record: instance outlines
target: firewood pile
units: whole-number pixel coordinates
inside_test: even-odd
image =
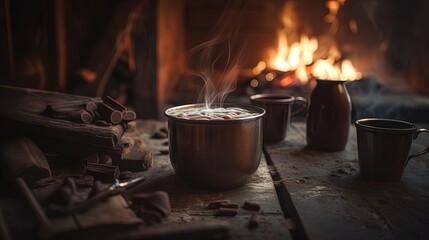
[[[140,171],[147,170],[152,165],[152,154],[146,145],[141,141],[140,136],[135,127],[136,113],[109,96],[93,98],[38,90],[0,86],[0,128],[5,134],[1,136],[2,144],[0,156],[3,164],[11,164],[6,169],[14,169],[14,177],[23,177],[30,186],[34,184],[39,180],[47,177],[48,167],[67,163],[69,167],[63,175],[90,175],[103,182],[113,182],[120,177],[124,179],[131,177],[130,171]],[[16,166],[9,159],[14,159],[19,162],[30,160],[26,163]],[[30,172],[39,173],[39,177],[33,176]],[[48,161],[44,164],[44,158]]]

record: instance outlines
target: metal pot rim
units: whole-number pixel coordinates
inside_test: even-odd
[[[224,124],[239,123],[251,121],[254,121],[260,118],[264,115],[266,111],[262,108],[255,106],[238,104],[230,103],[219,104],[215,104],[212,106],[227,107],[236,107],[257,112],[259,113],[256,115],[243,118],[235,119],[227,119],[219,120],[215,119],[211,120],[206,120],[186,119],[180,118],[173,116],[170,115],[169,112],[177,109],[192,108],[198,107],[202,106],[206,105],[202,103],[198,103],[196,104],[191,104],[181,105],[169,108],[164,113],[165,116],[169,119],[176,121],[188,123],[209,124],[217,123]]]
[[[259,102],[264,103],[275,104],[292,103],[294,102],[296,98],[293,96],[292,96],[285,94],[274,94],[267,93],[263,94],[258,94],[250,96],[251,101]]]

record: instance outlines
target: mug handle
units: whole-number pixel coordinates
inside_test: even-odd
[[[301,108],[297,109],[291,113],[291,116],[293,116],[301,112],[306,108],[308,104],[308,100],[306,98],[300,97],[295,97],[295,102],[297,101],[302,102]]]
[[[419,156],[423,155],[429,152],[429,146],[427,147],[425,147],[427,148],[417,153],[413,154],[408,157],[408,161],[413,158]],[[413,139],[416,139],[420,133],[425,132],[429,132],[429,129],[418,129],[413,135]]]

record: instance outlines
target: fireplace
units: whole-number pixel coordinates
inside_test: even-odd
[[[21,1],[1,0],[1,32],[1,84],[44,89],[86,95],[101,95],[108,94],[133,107],[140,118],[160,118],[168,106],[196,102],[205,82],[197,74],[210,69],[215,86],[221,85],[219,76],[234,76],[236,87],[228,96],[227,101],[248,102],[247,95],[262,92],[279,92],[309,97],[316,78],[328,78],[349,80],[348,86],[352,97],[354,118],[377,116],[395,118],[412,121],[428,121],[429,72],[425,66],[429,55],[429,49],[426,43],[429,39],[427,12],[429,4],[422,0],[412,1],[331,0],[309,1],[277,0],[264,1],[250,0],[246,1],[150,0],[104,1],[43,1],[36,3]],[[210,47],[210,55],[201,53]]]

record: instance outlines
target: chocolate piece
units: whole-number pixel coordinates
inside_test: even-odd
[[[120,111],[116,110],[108,105],[103,103],[102,103],[98,105],[97,111],[100,115],[101,118],[107,122],[109,122],[113,124],[119,124],[122,120],[122,114]]]
[[[94,177],[90,175],[86,175],[79,178],[75,178],[74,180],[77,186],[84,187],[90,187],[94,186]]]
[[[122,117],[123,115],[123,120],[126,121],[131,121],[136,119],[136,117],[137,117],[135,112],[131,110],[126,110],[125,112],[124,110]]]
[[[238,204],[232,203],[221,203],[220,206],[220,208],[232,208],[237,209],[239,208]]]
[[[87,166],[86,174],[94,176],[95,179],[100,180],[104,182],[113,182],[117,179],[118,179],[120,173],[118,167],[116,166],[112,166],[104,164],[94,163],[88,163]]]
[[[44,111],[44,114],[51,117],[58,118],[62,118],[69,113],[74,111],[81,110],[86,110],[89,112],[95,111],[97,109],[97,105],[96,104],[102,100],[95,100],[85,99],[83,100],[78,100],[68,101],[49,103],[46,107]]]
[[[158,212],[153,210],[144,209],[143,205],[137,213],[138,216],[144,220],[146,224],[151,225],[153,225],[161,223],[162,221],[163,216]]]
[[[112,159],[109,155],[105,154],[99,154],[99,159],[98,163],[102,164],[111,165],[113,164],[113,160]]]
[[[168,129],[164,127],[163,127],[158,130],[161,132],[163,132],[167,134],[168,136]]]
[[[253,213],[248,223],[248,228],[257,228],[259,225],[260,219],[260,215],[255,213],[254,215]]]
[[[130,179],[132,176],[132,172],[130,171],[122,171],[119,176],[119,179],[122,180]]]
[[[106,188],[99,180],[95,180],[97,181],[94,181],[93,187],[90,192],[88,196],[88,198],[90,198],[104,191]]]
[[[259,211],[260,209],[260,205],[256,203],[245,201],[242,207],[244,209],[252,211]]]
[[[219,208],[216,214],[216,216],[234,216],[238,214],[238,208],[221,208],[223,207]]]
[[[47,200],[50,203],[49,208],[54,211],[59,208],[70,207],[79,203],[83,202],[85,199],[82,195],[78,194],[76,185],[73,179],[71,178],[66,178],[62,185],[55,191],[52,194]]]
[[[86,102],[85,109],[86,110],[90,112],[95,112],[97,109],[97,104],[95,102],[91,101],[90,100],[87,104]]]
[[[209,203],[207,207],[205,208],[210,209],[218,209],[222,203],[226,204],[229,203],[229,200],[219,200]]]
[[[91,154],[90,156],[84,158],[83,161],[86,163],[99,163],[99,154],[97,153],[93,153],[95,154]]]
[[[165,155],[169,153],[169,150],[167,149],[162,149],[164,150],[159,150],[160,155]]]
[[[117,110],[122,112],[123,111],[127,110],[127,108],[111,96],[106,95],[102,97],[104,103]]]
[[[167,193],[163,191],[156,191],[158,192],[148,193],[144,193],[136,194],[132,199],[132,203],[137,204],[144,205],[145,209],[148,209],[157,211],[163,215],[165,217],[169,215],[171,211],[171,208],[169,198]]]
[[[88,124],[92,122],[93,120],[92,116],[91,115],[88,111],[81,109],[73,111],[67,113],[64,117],[64,119],[77,123],[84,123]],[[58,118],[63,118],[59,116],[58,116]]]
[[[131,121],[136,119],[136,114],[134,111],[130,110],[129,110],[123,105],[115,99],[107,95],[105,96],[103,96],[102,100],[103,98],[104,103],[117,110],[121,112],[122,113],[122,117],[124,121]]]
[[[0,173],[3,178],[8,180],[12,184],[17,177],[21,177],[28,185],[31,185],[37,181],[42,179],[51,177],[51,172],[49,164],[45,156],[33,140],[27,137],[22,136],[20,137],[14,137],[3,141],[0,145]]]
[[[153,133],[151,137],[153,139],[163,139],[168,137],[168,135],[166,133],[158,131],[157,131]]]

